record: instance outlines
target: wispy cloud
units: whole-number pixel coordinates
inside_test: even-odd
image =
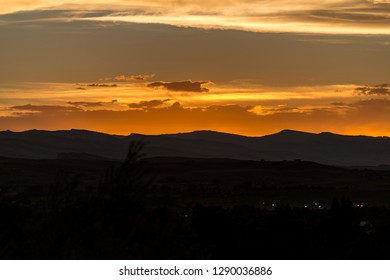
[[[390,84],[380,84],[378,85],[368,85],[360,87],[358,87],[355,89],[358,94],[363,95],[390,95]]]
[[[34,113],[34,112],[47,113],[70,112],[75,112],[80,111],[82,110],[78,108],[73,106],[69,106],[49,105],[36,105],[26,104],[28,105],[12,106],[10,109],[12,110],[29,112]]]
[[[137,75],[120,75],[113,77],[106,77],[101,79],[101,80],[106,81],[114,81],[125,82],[123,81],[132,82],[139,82],[147,80],[152,78],[156,75],[154,74],[141,74]]]
[[[166,0],[127,1],[123,0],[116,0],[108,5],[104,0],[89,0],[77,5],[69,1],[57,1],[58,6],[54,7],[52,2],[46,0],[28,1],[16,0],[1,6],[0,13],[8,13],[26,10],[40,9],[44,10],[51,9],[47,16],[52,19],[57,18],[63,20],[84,20],[122,22],[157,23],[207,28],[239,29],[260,32],[288,32],[311,33],[350,34],[390,34],[390,2],[382,0],[334,0],[318,1],[298,0],[294,1],[280,0],[269,1],[265,0],[249,0],[241,1],[223,0],[219,1],[193,0],[184,1]],[[15,14],[14,19],[22,20],[22,14]],[[62,10],[62,14],[52,13],[55,9]],[[38,18],[43,19],[42,12]],[[1,20],[11,20],[7,18]]]
[[[105,103],[101,102],[68,102],[68,104],[75,106],[92,107],[98,107],[103,105]]]
[[[106,107],[112,107],[109,105],[114,105],[118,103],[119,102],[115,99],[110,102],[97,102],[79,101],[70,101],[66,103],[68,104],[77,107],[85,108],[89,108]]]
[[[105,84],[95,83],[91,83],[93,84],[88,84],[85,86],[92,87],[117,87],[117,84]]]

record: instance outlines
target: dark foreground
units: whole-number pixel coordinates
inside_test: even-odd
[[[45,161],[1,159],[0,180],[1,193],[0,202],[0,258],[5,259],[390,259],[390,211],[387,207],[390,188],[390,171],[356,170],[325,166],[306,162],[246,162],[226,160],[164,159],[151,159],[140,162],[136,151],[123,163],[108,161],[57,160]]]

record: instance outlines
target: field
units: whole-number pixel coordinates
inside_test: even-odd
[[[237,205],[248,205],[261,208],[274,208],[281,205],[287,205],[295,207],[319,208],[315,206],[330,207],[333,198],[348,197],[357,205],[370,206],[390,206],[390,170],[377,170],[345,168],[322,165],[310,162],[296,161],[272,162],[245,161],[222,159],[153,158],[143,160],[140,164],[142,181],[150,194],[169,193],[179,201],[184,206],[191,207],[196,204],[230,207]],[[10,201],[27,206],[40,207],[55,184],[75,184],[74,191],[76,195],[87,196],[91,193],[95,193],[99,187],[121,163],[117,161],[91,160],[67,160],[63,159],[43,160],[30,160],[1,158],[0,163],[0,183],[3,197]]]

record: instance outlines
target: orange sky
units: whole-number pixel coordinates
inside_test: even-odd
[[[365,90],[379,91],[383,88],[362,88],[359,93],[357,85],[343,85],[308,87],[297,87],[281,88],[240,86],[220,87],[210,84],[207,92],[172,91],[165,88],[150,88],[146,82],[129,83],[118,83],[71,84],[65,83],[28,83],[16,89],[3,89],[4,92],[13,92],[11,99],[3,99],[0,121],[0,130],[10,129],[20,131],[31,129],[53,130],[78,128],[125,135],[134,132],[148,134],[156,134],[200,130],[213,130],[248,135],[262,135],[277,132],[285,128],[313,132],[330,131],[341,134],[390,135],[390,127],[386,124],[390,114],[390,99],[366,96],[361,93]]]
[[[390,87],[388,75],[390,71],[390,5],[388,1],[345,0],[309,1],[303,0],[245,1],[203,1],[199,0],[177,1],[148,0],[144,1],[127,1],[117,0],[107,5],[105,1],[89,0],[79,4],[69,1],[57,1],[55,5],[45,0],[0,0],[0,62],[0,130],[15,130],[42,129],[53,130],[79,128],[118,134],[140,133],[154,134],[201,130],[214,130],[249,135],[262,135],[290,129],[314,132],[328,131],[341,134],[390,135],[390,128],[387,123],[390,116]]]

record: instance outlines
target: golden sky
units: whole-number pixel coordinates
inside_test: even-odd
[[[169,133],[207,129],[249,135],[262,135],[290,129],[314,132],[328,131],[343,134],[390,135],[390,126],[386,123],[390,116],[390,81],[390,1],[342,0],[313,1],[297,0],[252,1],[212,0],[166,1],[158,0],[140,1],[118,0],[109,2],[97,0],[81,1],[58,1],[0,0],[0,129],[18,131],[32,129],[52,130],[78,128],[117,134],[142,133],[152,134]]]

